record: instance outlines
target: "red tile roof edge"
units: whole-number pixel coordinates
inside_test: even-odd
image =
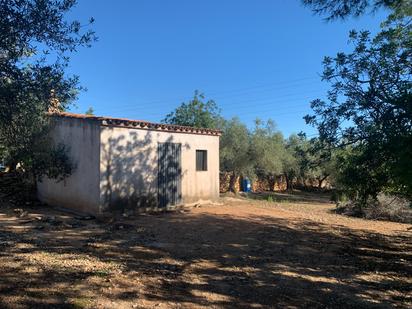
[[[140,120],[135,120],[124,118],[103,117],[99,116],[80,114],[65,112],[60,112],[58,113],[50,113],[49,115],[56,117],[61,117],[81,119],[88,119],[100,121],[102,125],[109,126],[113,126],[129,128],[142,129],[148,129],[164,131],[168,132],[189,133],[197,134],[214,135],[221,135],[222,132],[220,130],[204,128],[198,128],[194,127],[184,126],[169,124],[156,123]]]

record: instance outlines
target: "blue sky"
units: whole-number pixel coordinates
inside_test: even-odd
[[[384,12],[328,23],[319,16],[314,16],[310,9],[302,6],[300,0],[178,0],[172,1],[152,0],[80,1],[70,16],[85,22],[92,16],[96,19],[93,27],[99,38],[92,48],[82,49],[71,57],[69,73],[80,75],[81,84],[89,90],[81,94],[72,112],[84,113],[90,105],[97,115],[159,121],[183,101],[190,99],[197,88],[208,97],[216,101],[225,117],[237,116],[251,127],[256,117],[264,120],[270,118],[276,122],[279,129],[286,135],[296,132],[304,131],[311,135],[317,131],[306,125],[302,117],[310,111],[309,103],[312,99],[324,97],[329,85],[320,81],[321,61],[325,55],[333,56],[339,51],[349,51],[348,32],[352,29],[367,29],[375,33],[384,17]]]

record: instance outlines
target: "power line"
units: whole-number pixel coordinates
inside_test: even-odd
[[[299,93],[293,92],[295,93],[290,93],[273,98],[269,98],[259,99],[253,100],[249,99],[227,103],[221,105],[222,110],[229,110],[232,108],[240,109],[245,108],[250,108],[250,106],[244,104],[254,104],[253,107],[255,108],[259,106],[267,106],[276,103],[288,101],[289,102],[293,102],[299,100],[310,100],[314,98],[310,96],[294,98],[292,97],[298,96],[304,94],[320,94],[324,92],[320,90],[316,90],[314,91],[307,91]],[[112,109],[115,111],[127,112],[130,111],[140,111],[145,109],[149,107],[143,106],[135,106],[137,107],[122,109],[124,108],[120,108]],[[102,111],[111,112],[112,108],[107,109],[102,109]],[[285,100],[290,97],[291,99]],[[170,111],[165,111],[166,113]],[[261,103],[266,102],[268,103]]]
[[[298,86],[293,84],[299,81],[306,80],[315,79],[315,77],[311,77],[309,78],[305,78],[297,79],[290,81],[286,81],[275,83],[269,84],[264,86],[260,86],[244,88],[238,88],[237,90],[233,90],[224,92],[216,92],[207,94],[207,98],[213,95],[220,94],[238,92],[243,90],[268,87],[266,90],[260,90],[260,93],[267,91],[274,90],[280,90],[292,88]],[[147,105],[151,107],[166,104],[164,103],[168,104],[172,101],[180,102],[179,105],[183,101],[192,99],[192,97],[184,96],[180,96],[179,98],[175,97],[175,99],[167,99],[167,101],[164,99],[154,100],[143,103],[143,105]],[[228,96],[220,96],[219,100],[227,98],[231,98],[243,95],[251,94],[251,92],[244,92],[242,93],[238,93],[234,95]],[[313,84],[313,82],[304,84],[300,83],[299,85],[308,85]],[[121,105],[127,108],[127,107],[133,105],[131,104]],[[288,86],[278,87],[278,85],[286,84]],[[182,99],[184,97],[187,99]]]
[[[238,95],[242,95],[246,92],[247,94],[248,89],[267,88],[259,91],[262,92],[264,92],[268,90],[274,90],[287,89],[292,87],[296,87],[296,85],[295,84],[300,80],[294,80],[296,81],[286,83],[286,84],[286,86],[278,87],[278,84],[273,84],[263,87],[254,87],[242,89],[236,90],[238,91],[232,91],[228,93],[237,93]],[[216,93],[211,93],[207,95],[210,96],[215,96],[216,98]],[[302,80],[309,80],[309,79],[313,80],[315,78],[306,78],[304,79],[299,79]],[[308,84],[313,84],[315,81],[311,82]],[[218,97],[221,95],[217,94],[217,98]],[[285,84],[285,83],[278,83],[281,84]],[[303,83],[298,83],[301,84]]]
[[[271,108],[272,109],[261,110],[258,112],[267,113],[274,113],[267,118],[274,117],[285,115],[301,113],[309,111],[307,109],[303,110],[301,109],[278,112],[278,110]],[[259,118],[258,115],[250,113],[251,112],[243,112],[239,113],[233,114],[233,117],[240,116],[238,117],[247,116],[251,116],[255,118]],[[164,114],[158,113],[148,113],[145,115],[150,115],[158,117],[164,117]],[[301,107],[298,105],[294,106],[297,107]]]
[[[267,110],[259,111],[263,113],[268,113],[272,112],[274,114],[270,115],[265,115],[269,118],[285,115],[296,114],[300,113],[307,112],[307,109],[303,110],[299,109],[300,110],[294,110],[290,111],[280,112],[280,113],[273,109],[269,109]],[[242,116],[249,115],[254,116],[253,114],[249,113],[238,113],[234,116]],[[256,116],[254,117],[258,118],[260,117]]]
[[[309,101],[313,97],[302,97],[300,98],[296,98],[292,100],[288,100],[288,102],[299,102],[298,104],[278,106],[272,106],[275,104],[284,101],[282,100],[273,100],[265,104],[259,104],[253,106],[253,114],[259,113],[272,112],[276,112],[277,115],[280,110],[283,113],[288,111],[288,109],[295,107],[305,107],[305,106],[309,108],[308,102],[301,102],[299,101]],[[235,115],[240,115],[251,114],[251,111],[244,111],[244,108],[251,108],[251,106],[238,106],[235,112]],[[152,111],[150,112],[145,112],[144,115],[149,115],[163,117],[167,114],[162,111]],[[271,109],[262,110],[258,108],[264,107],[267,106],[271,106]],[[222,113],[230,113],[230,109],[224,109]],[[249,101],[249,103],[257,103],[253,101]],[[116,110],[117,112],[122,110]],[[133,110],[136,111],[138,110]]]

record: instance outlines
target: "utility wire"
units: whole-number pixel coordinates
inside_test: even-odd
[[[320,90],[314,90],[316,91],[295,92],[277,96],[274,98],[253,99],[249,99],[232,102],[225,103],[220,106],[222,110],[226,111],[232,108],[239,109],[246,108],[250,108],[251,106],[245,104],[253,104],[253,108],[255,109],[260,106],[270,106],[276,103],[284,103],[293,102],[299,100],[308,100],[307,105],[309,102],[309,100],[313,99],[313,96],[309,96],[294,98],[292,97],[298,96],[304,94],[310,94],[314,95],[324,93]],[[104,112],[117,111],[115,112],[140,111],[145,110],[151,107],[143,106],[139,105],[139,106],[127,108],[117,108],[99,109]],[[169,110],[163,112],[167,113],[170,112]],[[277,106],[279,107],[285,107],[284,106]],[[285,98],[292,98],[288,99]],[[261,103],[266,102],[268,103]]]
[[[255,86],[257,87],[240,88],[236,90],[229,91],[223,92],[206,93],[207,98],[214,99],[218,98],[219,100],[224,99],[236,97],[246,95],[254,94],[254,92],[245,92],[244,89],[252,89],[257,88],[268,87],[268,86]],[[304,85],[306,86],[314,83],[315,82],[305,83],[299,83],[299,85],[291,84],[289,83],[296,83],[296,81],[301,81],[303,80],[316,79],[313,77],[309,78],[304,78],[270,84],[269,88],[258,91],[258,93],[266,92],[272,90],[282,90],[291,88],[296,87],[300,85]],[[170,104],[175,102],[177,105],[185,101],[192,99],[192,97],[184,96],[176,97],[173,99],[167,98],[169,99],[161,99],[148,101],[144,103],[140,103],[139,105],[146,105],[149,107],[151,107],[159,105]],[[236,95],[222,96],[219,97],[219,94],[229,93],[233,93],[233,92],[238,92]],[[130,106],[135,104],[127,104],[119,106],[126,107]],[[285,86],[279,87],[280,84],[286,84]],[[185,97],[187,99],[181,99]],[[244,91],[242,92],[239,93],[239,91]],[[213,98],[209,97],[214,96]]]

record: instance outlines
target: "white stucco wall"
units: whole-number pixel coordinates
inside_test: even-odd
[[[70,151],[69,155],[76,168],[71,176],[60,182],[45,178],[43,181],[38,183],[38,196],[40,200],[50,205],[68,208],[87,213],[98,213],[99,209],[100,197],[99,175],[100,171],[99,161],[100,155],[100,125],[98,121],[90,119],[81,119],[57,117],[55,123],[51,136],[55,142],[62,142],[69,147]]]
[[[182,144],[182,153],[181,159],[182,167],[182,193],[183,203],[191,203],[200,200],[211,200],[219,198],[219,136],[201,135],[148,130],[117,127],[101,126],[100,175],[101,204],[107,206],[111,203],[115,203],[118,198],[130,196],[135,192],[141,195],[157,195],[157,151],[158,143],[170,142]],[[196,149],[208,151],[208,171],[196,171]]]

